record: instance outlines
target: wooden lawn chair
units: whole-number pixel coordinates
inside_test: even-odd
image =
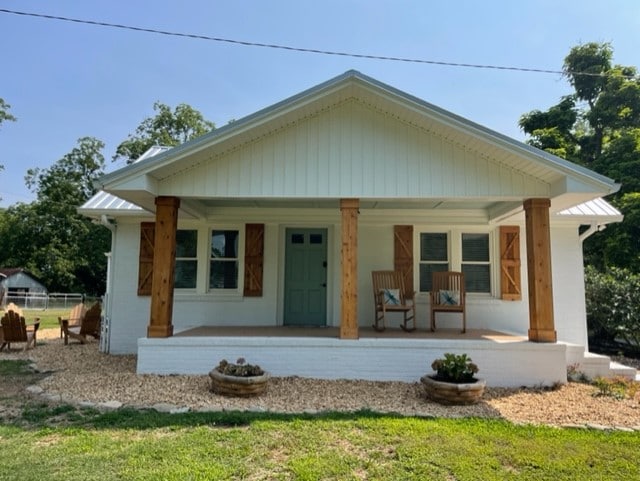
[[[87,311],[87,309],[84,303],[79,303],[72,308],[69,314],[68,318],[66,318],[69,327],[75,328],[75,327],[79,326]],[[63,338],[64,333],[63,326],[63,317],[58,317],[59,324],[60,328],[60,338]]]
[[[432,272],[432,288],[430,294],[430,325],[431,331],[435,331],[436,327],[436,318],[435,316],[437,312],[457,312],[462,313],[462,333],[466,333],[466,311],[465,302],[466,298],[464,276],[462,272],[443,271],[445,272]]]
[[[403,330],[410,332],[416,329],[414,293],[409,293],[405,291],[404,283],[401,271],[372,271],[372,278],[375,307],[375,322],[373,326],[375,330],[380,332],[385,330],[387,313],[395,313],[399,312],[403,313],[403,322],[400,326]],[[412,328],[407,324],[412,320]]]
[[[87,343],[87,336],[91,336],[98,340],[100,336],[101,310],[101,306],[99,302],[96,302],[92,307],[88,309],[78,325],[74,326],[70,326],[67,319],[62,320],[64,339],[64,344],[67,345],[69,337],[76,339],[82,344]]]
[[[38,330],[40,322],[39,318],[36,318],[33,324],[27,324],[21,310],[12,303],[7,308],[7,310],[0,321],[1,330],[0,328],[1,338],[0,351],[6,346],[9,351],[11,348],[11,343],[24,342],[25,344],[23,351],[25,351],[30,347],[36,348],[36,334]]]

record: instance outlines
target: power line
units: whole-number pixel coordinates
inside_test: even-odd
[[[507,66],[449,62],[390,56],[373,55],[305,48],[283,45],[262,43],[215,37],[204,35],[183,33],[142,27],[66,17],[4,9],[0,9],[0,13],[4,13],[32,17],[112,28],[148,33],[226,43],[247,46],[276,49],[298,52],[366,59],[402,62],[466,68],[486,69],[566,75],[566,74],[597,77],[605,76],[604,73],[580,72]],[[623,76],[624,78],[635,79],[635,76]]]

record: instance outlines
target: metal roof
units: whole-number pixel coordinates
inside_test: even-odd
[[[149,212],[132,203],[101,190],[85,202],[78,210],[80,213],[94,216],[104,214],[111,214],[116,211],[118,214],[129,213],[134,214],[147,213]],[[133,163],[139,162],[168,150],[172,147],[162,146],[152,146],[137,159]]]
[[[623,220],[623,216],[621,212],[601,197],[594,199],[556,213],[557,216],[562,217],[581,218],[591,220],[605,220],[608,222],[619,222]]]

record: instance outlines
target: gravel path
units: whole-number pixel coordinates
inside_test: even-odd
[[[33,360],[40,371],[51,371],[51,375],[42,380],[39,385],[50,395],[59,395],[63,401],[101,403],[117,401],[126,405],[149,407],[158,404],[167,404],[192,410],[247,410],[285,412],[316,412],[326,410],[350,411],[364,409],[410,415],[445,417],[470,417],[501,418],[520,423],[560,425],[623,427],[640,430],[640,391],[635,399],[617,400],[607,397],[594,397],[595,388],[586,384],[570,383],[555,390],[488,388],[481,402],[477,405],[460,407],[442,406],[424,399],[420,383],[316,380],[293,377],[273,378],[266,393],[256,398],[247,399],[229,398],[210,393],[208,376],[176,376],[136,375],[135,370],[136,356],[111,356],[100,353],[96,341],[83,346],[74,342],[65,347],[56,330],[45,330],[37,349],[25,352],[0,353],[0,359],[19,358]]]

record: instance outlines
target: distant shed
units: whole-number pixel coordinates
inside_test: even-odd
[[[23,268],[0,268],[0,305],[4,306],[10,302],[14,302],[19,305],[24,305],[27,297],[39,297],[46,296],[48,293],[46,286],[34,276]]]

